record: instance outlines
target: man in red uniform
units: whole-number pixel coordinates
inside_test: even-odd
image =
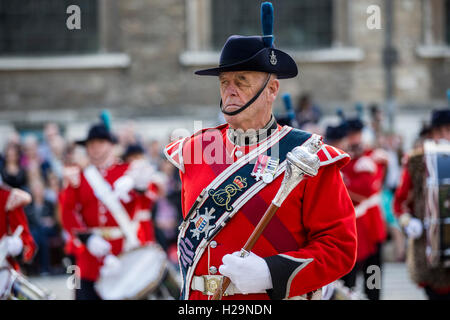
[[[422,142],[405,157],[403,167],[401,180],[394,197],[394,213],[398,217],[399,223],[408,238],[407,263],[411,278],[419,286],[424,288],[425,292],[430,300],[446,300],[450,299],[450,268],[441,266],[430,267],[426,260],[426,236],[423,223],[424,219],[425,206],[425,202],[428,201],[424,188],[427,170],[425,163],[423,146]],[[421,132],[421,136],[425,139],[429,138],[439,143],[448,144],[450,140],[450,109],[442,109],[432,111],[430,131],[428,136]]]
[[[22,258],[23,262],[30,262],[34,257],[36,246],[32,236],[29,230],[28,223],[23,208],[25,206],[31,202],[31,196],[26,192],[22,190],[8,187],[8,186],[0,182],[0,241],[6,241],[7,254],[6,255],[9,263],[17,272],[19,269],[19,265],[17,261],[14,257],[18,257],[22,252]],[[19,236],[13,234],[20,225],[23,229]]]
[[[350,288],[355,286],[357,272],[362,271],[365,279],[365,293],[370,300],[379,300],[380,294],[380,288],[375,284],[368,285],[367,280],[373,274],[369,271],[368,267],[372,265],[379,267],[381,273],[381,246],[387,235],[386,227],[384,221],[380,205],[380,193],[382,189],[387,160],[385,153],[379,149],[375,150],[364,147],[362,139],[363,122],[358,118],[346,120],[347,134],[347,142],[349,153],[352,159],[342,170],[344,182],[347,187],[350,197],[355,207],[356,221],[358,239],[357,262],[354,269],[347,275],[343,279],[346,286]]]
[[[118,270],[119,261],[115,257],[125,250],[154,241],[153,233],[147,230],[151,226],[149,209],[152,205],[152,201],[147,195],[151,173],[142,162],[135,164],[123,163],[116,159],[113,150],[116,139],[105,124],[101,123],[91,127],[87,139],[77,142],[86,147],[87,154],[91,165],[83,169],[78,167],[66,168],[66,186],[59,196],[63,226],[65,230],[68,241],[67,247],[75,257],[76,263],[80,270],[81,288],[77,289],[75,295],[76,299],[100,299],[94,288],[95,281],[100,277],[100,272],[113,273]],[[120,203],[128,215],[131,234],[138,243],[131,243],[125,240],[133,237],[125,237],[126,231],[120,228],[107,199],[103,198],[105,192],[100,189],[99,184],[106,187]],[[92,172],[100,174],[95,177]]]
[[[294,78],[298,73],[296,64],[290,56],[274,47],[271,36],[233,36],[228,39],[222,51],[218,68],[196,71],[197,75],[214,75],[220,78],[221,109],[227,123],[215,128],[202,130],[189,137],[172,142],[165,149],[166,156],[180,171],[182,183],[182,202],[184,221],[181,225],[178,242],[178,254],[183,280],[182,299],[210,299],[226,275],[232,281],[222,299],[277,299],[314,298],[320,295],[321,288],[348,273],[354,265],[356,253],[356,235],[354,209],[340,174],[340,168],[349,161],[348,155],[338,149],[324,145],[318,154],[322,164],[316,176],[302,181],[290,194],[272,219],[249,255],[243,258],[238,254],[281,186],[285,165],[286,153],[311,138],[311,134],[286,126],[282,127],[277,124],[272,113],[272,106],[279,91],[279,79]]]

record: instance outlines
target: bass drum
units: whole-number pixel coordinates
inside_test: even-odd
[[[55,296],[44,290],[38,286],[32,283],[24,276],[12,269],[7,267],[2,267],[4,268],[0,268],[0,300],[54,300]]]
[[[131,300],[146,299],[150,293],[156,290],[164,279],[167,278],[168,261],[165,251],[157,244],[151,244],[146,246],[137,248],[123,253],[118,256],[121,264],[121,271],[113,275],[101,276],[95,285],[95,289],[100,297],[105,300]]]
[[[169,263],[167,266],[164,277],[159,285],[147,295],[147,300],[177,300],[180,298],[181,288],[181,278],[179,273],[172,264]]]

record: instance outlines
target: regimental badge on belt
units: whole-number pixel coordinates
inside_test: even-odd
[[[258,182],[262,177],[262,180],[266,183],[270,183],[273,181],[274,177],[275,174],[279,164],[279,159],[272,159],[272,157],[265,155],[259,155],[252,172],[251,174]]]

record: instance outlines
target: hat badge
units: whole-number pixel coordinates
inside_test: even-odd
[[[270,56],[270,62],[272,65],[276,65],[277,63],[277,59],[275,54],[273,50],[272,49]]]

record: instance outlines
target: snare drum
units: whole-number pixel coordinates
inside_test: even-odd
[[[32,283],[24,276],[12,269],[7,267],[2,267],[4,268],[0,268],[0,300],[51,300],[56,299],[54,295],[44,290],[38,286]]]
[[[157,288],[164,276],[166,271],[168,261],[165,251],[157,244],[151,244],[146,246],[134,249],[118,256],[121,263],[121,271],[117,274],[105,276],[101,275],[95,286],[96,291],[101,298],[105,300],[109,300],[140,299],[145,298],[148,293]]]

